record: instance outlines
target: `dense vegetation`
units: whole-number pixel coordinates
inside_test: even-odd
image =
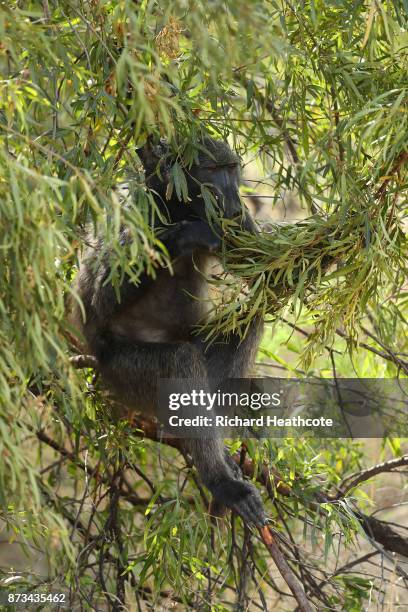
[[[179,159],[172,169],[173,188],[185,199],[184,169],[203,131],[229,141],[246,163],[257,163],[260,182],[267,186],[269,211],[281,210],[288,196],[295,198],[305,220],[278,226],[256,238],[235,233],[223,255],[237,282],[215,312],[207,334],[237,329],[243,334],[252,317],[262,312],[270,323],[258,359],[276,375],[396,377],[408,375],[406,238],[408,135],[407,126],[408,4],[405,0],[383,1],[163,0],[45,0],[0,2],[0,452],[0,516],[6,540],[20,542],[27,553],[26,570],[16,572],[6,558],[0,560],[1,589],[44,586],[49,590],[69,589],[72,609],[210,609],[294,609],[296,605],[259,535],[244,527],[236,517],[215,527],[207,516],[207,494],[199,485],[187,458],[123,421],[115,422],[98,390],[92,369],[76,370],[69,359],[75,354],[65,306],[76,267],[85,223],[90,220],[106,235],[113,266],[111,282],[117,285],[126,274],[136,281],[143,270],[152,274],[168,257],[150,223],[154,198],[145,188],[136,149],[150,136],[166,138]],[[320,610],[364,610],[369,602],[402,602],[408,574],[395,554],[408,556],[408,541],[400,530],[372,517],[366,479],[408,464],[400,439],[384,439],[380,458],[392,461],[370,473],[364,445],[352,440],[275,440],[233,442],[231,452],[245,449],[246,468],[256,475],[272,520],[272,532],[294,576]],[[119,228],[126,223],[135,239],[127,251],[119,244]],[[255,200],[261,184],[247,180],[242,197]],[[39,567],[32,561],[39,550],[47,557]],[[133,206],[123,207],[124,183]],[[242,286],[251,280],[243,299]],[[365,547],[360,555],[354,541]]]

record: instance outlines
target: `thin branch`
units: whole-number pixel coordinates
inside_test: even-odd
[[[48,0],[43,0],[44,21],[49,22],[50,20],[50,11],[49,4]]]
[[[298,604],[299,610],[302,612],[313,612],[314,608],[312,608],[306,596],[305,592],[294,575],[289,565],[279,547],[273,535],[271,529],[267,526],[258,528],[262,540],[267,549],[274,561],[279,571],[292,593]]]
[[[405,456],[378,464],[367,469],[350,475],[344,479],[339,487],[340,493],[336,496],[339,498],[344,496],[352,489],[363,482],[381,473],[394,471],[396,468],[408,465],[408,455],[403,455]]]
[[[377,337],[371,332],[364,327],[362,327],[363,332],[370,338],[376,342],[379,346],[385,350],[387,354],[389,354],[392,360],[397,365],[403,370],[405,374],[408,374],[408,364],[404,361],[397,357],[396,353],[386,345]]]
[[[101,474],[97,467],[90,466],[84,462],[74,453],[68,450],[65,446],[61,445],[50,437],[44,430],[40,430],[34,433],[39,440],[59,453],[63,459],[67,459],[86,473],[90,477],[94,478],[97,483],[102,483],[110,485],[111,480],[110,472]],[[121,497],[134,506],[146,506],[150,503],[150,499],[145,499],[140,497],[130,489],[128,484],[125,482],[126,486],[128,490],[121,489]],[[53,463],[51,466],[47,466],[47,470],[54,465]],[[58,465],[59,461],[54,464]]]
[[[400,169],[408,160],[408,151],[402,151],[397,157],[395,162],[390,171],[383,173],[386,175],[381,185],[375,194],[375,197],[379,199],[383,199],[386,194],[386,191],[390,181],[394,179],[396,174],[398,173]]]
[[[404,373],[408,374],[408,364],[395,356],[392,351],[387,348],[387,352],[380,351],[374,347],[369,345],[364,342],[357,341],[357,346],[362,348],[379,356],[384,359],[393,363],[402,369]],[[350,337],[341,330],[336,328],[336,334],[342,338],[347,339],[345,340],[350,341]]]
[[[272,102],[264,96],[257,87],[254,92],[255,97],[266,109],[274,122],[280,131],[292,159],[293,163],[297,166],[300,162],[295,143],[292,138],[288,130],[285,126],[283,121]],[[246,90],[249,84],[249,80],[241,74],[237,73],[237,80]]]

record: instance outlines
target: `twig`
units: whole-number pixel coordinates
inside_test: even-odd
[[[351,474],[344,479],[339,487],[340,491],[337,497],[339,498],[344,496],[354,487],[378,474],[385,472],[393,472],[396,468],[408,465],[408,455],[403,455],[405,456],[378,464],[360,472]]]
[[[357,565],[359,565],[368,561],[373,557],[379,554],[382,551],[376,550],[370,552],[347,563],[339,568],[326,578],[318,584],[318,588],[321,589],[327,584],[335,577],[340,575],[345,574],[351,569]],[[298,607],[295,611],[296,612],[300,611]]]
[[[380,351],[374,347],[369,345],[364,342],[357,341],[357,346],[362,348],[377,355],[386,360],[396,364],[398,366],[408,375],[408,364],[395,356],[390,349],[386,348],[387,352]],[[336,328],[336,334],[347,341],[350,341],[350,337],[341,330]]]
[[[255,96],[264,106],[281,132],[282,135],[293,162],[297,166],[300,162],[295,143],[294,142],[287,128],[285,127],[283,119],[282,119],[271,101],[264,96],[257,87],[254,92]],[[238,82],[245,88],[247,88],[249,83],[248,79],[242,75],[238,74],[237,77]]]
[[[373,340],[383,349],[389,354],[392,360],[397,365],[403,370],[405,374],[408,374],[408,364],[404,361],[399,358],[393,351],[378,338],[374,334],[364,327],[362,327],[363,332],[370,338]]]
[[[291,569],[279,547],[268,526],[258,527],[258,530],[262,540],[274,561],[279,571],[292,593],[297,602],[301,612],[313,612],[313,609],[310,604],[303,589],[300,584],[296,579]]]
[[[386,177],[383,181],[381,185],[375,194],[375,198],[382,199],[386,194],[386,190],[391,180],[393,180],[398,172],[408,159],[408,151],[402,151],[397,157],[395,162],[390,171],[386,173]]]
[[[247,591],[248,587],[249,567],[249,544],[251,536],[251,533],[247,525],[244,525],[244,536],[241,554],[242,562],[239,574],[239,582],[237,590],[236,603],[236,610],[243,610],[248,609],[248,595]]]
[[[133,135],[133,131],[130,131],[126,136],[124,140],[122,141],[121,146],[114,160],[113,167],[114,172],[117,169],[121,159],[122,158],[127,146],[129,143]]]
[[[304,586],[306,595],[310,594],[315,596],[329,609],[331,604],[330,600],[321,588],[320,588],[308,567],[303,563],[298,549],[299,547],[296,543],[291,531],[292,531],[284,517],[284,513],[276,499],[274,503],[278,515],[280,524],[285,528],[287,536],[291,546],[292,553],[297,562],[301,579],[301,582]]]
[[[44,19],[46,22],[50,21],[50,11],[49,4],[48,0],[43,0],[43,7],[44,15]]]
[[[98,484],[103,483],[108,485],[111,481],[111,476],[109,472],[102,474],[99,471],[99,464],[95,467],[85,464],[77,455],[77,454],[70,451],[64,446],[59,444],[54,440],[43,430],[38,430],[35,434],[39,440],[59,453],[63,459],[66,459],[70,461],[87,474],[87,476],[93,478]],[[149,498],[145,499],[140,497],[130,489],[130,486],[124,481],[128,490],[121,489],[121,497],[134,506],[147,506],[150,502]],[[50,465],[45,469],[50,469]],[[59,464],[59,461],[54,464]]]

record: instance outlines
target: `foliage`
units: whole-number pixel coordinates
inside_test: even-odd
[[[270,207],[278,207],[288,194],[294,194],[309,217],[299,225],[280,225],[256,239],[233,231],[224,257],[227,269],[238,279],[212,321],[207,333],[238,329],[243,333],[251,318],[260,313],[272,316],[274,336],[263,341],[262,359],[280,364],[287,374],[337,374],[354,375],[354,365],[364,376],[406,375],[406,245],[402,226],[406,215],[407,149],[407,3],[403,0],[390,2],[235,0],[231,1],[147,0],[13,0],[0,3],[0,372],[0,495],[2,524],[31,552],[38,547],[47,553],[48,572],[20,572],[17,584],[69,586],[73,607],[91,609],[105,600],[111,606],[168,605],[202,609],[248,609],[254,601],[266,610],[285,587],[270,571],[270,558],[257,539],[234,518],[231,529],[211,526],[202,500],[207,498],[174,450],[135,436],[128,423],[113,423],[104,402],[95,391],[92,371],[74,372],[68,358],[73,354],[65,311],[86,221],[90,220],[106,235],[113,266],[111,282],[117,286],[125,274],[137,281],[143,269],[152,275],[168,256],[150,227],[155,204],[144,185],[136,150],[149,136],[166,138],[180,161],[172,175],[176,192],[182,192],[183,177],[203,130],[229,141],[244,158],[258,161],[264,181],[272,186]],[[279,470],[293,494],[268,504],[275,527],[287,536],[281,541],[310,598],[323,609],[360,610],[376,582],[329,564],[362,528],[348,497],[332,503],[315,497],[320,489],[331,493],[345,476],[362,468],[362,449],[351,441],[336,441],[321,448],[317,441],[249,442],[247,451],[256,463],[265,460]],[[119,228],[125,223],[134,237],[127,252],[119,243]],[[360,486],[352,495],[369,505]],[[396,456],[403,452],[396,440],[389,444]],[[292,605],[288,596],[281,595],[281,610]],[[291,353],[304,355],[301,365],[294,365]],[[123,207],[124,183],[132,205]],[[16,575],[3,563],[4,578]],[[323,513],[316,510],[317,503],[326,503]],[[304,550],[299,550],[304,524]],[[343,336],[334,343],[336,330]]]

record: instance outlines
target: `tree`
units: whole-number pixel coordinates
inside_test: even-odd
[[[388,562],[399,578],[396,589],[406,586],[407,573],[393,555],[408,555],[408,540],[401,530],[370,515],[364,481],[383,472],[398,472],[408,461],[398,440],[389,438],[383,444],[395,457],[366,470],[363,450],[356,441],[293,440],[234,443],[230,449],[271,499],[268,508],[273,518],[271,535],[252,533],[235,518],[223,527],[211,523],[207,515],[207,495],[196,480],[188,458],[157,441],[148,423],[137,422],[144,435],[129,422],[113,420],[95,384],[93,370],[73,368],[72,332],[65,317],[65,301],[70,292],[84,225],[89,219],[106,235],[113,264],[112,283],[117,285],[125,273],[136,281],[143,269],[153,274],[168,256],[149,223],[153,199],[144,186],[136,150],[149,136],[166,138],[181,161],[190,159],[203,130],[230,141],[243,158],[259,160],[264,181],[272,186],[269,208],[278,207],[286,192],[294,194],[308,217],[299,224],[278,225],[256,238],[233,231],[223,258],[236,280],[227,299],[215,310],[208,334],[237,329],[243,334],[252,317],[260,313],[270,320],[274,335],[266,335],[260,357],[265,368],[271,360],[289,374],[386,377],[406,376],[408,371],[406,331],[406,242],[404,236],[407,175],[407,7],[404,0],[389,2],[297,2],[265,0],[143,2],[102,0],[16,0],[0,5],[0,191],[1,263],[0,394],[0,493],[2,522],[29,552],[39,546],[48,556],[46,576],[31,571],[18,576],[3,562],[3,588],[45,585],[56,590],[67,586],[72,608],[174,606],[189,609],[268,609],[275,601],[282,610],[296,606],[287,585],[293,580],[319,609],[361,610],[369,597],[382,601],[388,578],[378,582],[361,563]],[[364,555],[341,562],[356,537],[369,539],[373,547]],[[125,223],[135,236],[129,253],[118,243],[119,228]],[[180,162],[171,172],[175,191],[184,193],[183,166]],[[299,366],[279,346],[292,333],[289,349],[302,356]],[[135,206],[122,207],[124,183]],[[250,279],[250,288],[236,310],[236,300]],[[271,552],[285,579],[274,573]],[[243,195],[253,197],[257,190],[247,187]]]

